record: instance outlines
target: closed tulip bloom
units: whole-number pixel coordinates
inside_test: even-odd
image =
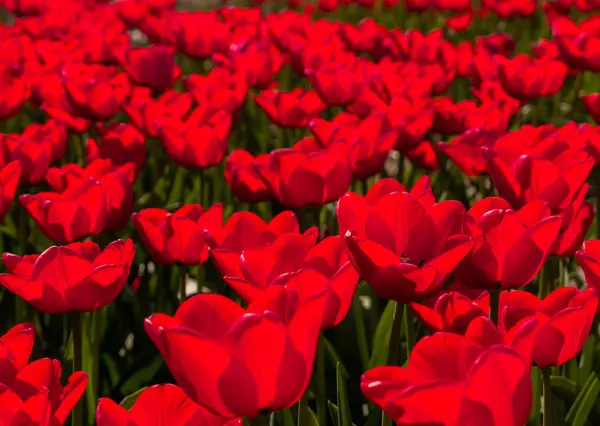
[[[135,253],[135,246],[131,240],[111,242],[103,251],[97,244],[91,242],[73,243],[66,246],[52,246],[40,255],[27,255],[22,257],[8,253],[3,253],[2,260],[9,273],[0,275],[0,284],[44,313],[62,313],[72,311],[93,311],[112,302],[120,293],[127,280]]]
[[[542,268],[550,253],[561,227],[562,221],[560,216],[552,216],[549,205],[542,201],[532,201],[516,212],[505,199],[491,197],[480,200],[468,212],[468,226],[474,241],[473,249],[461,262],[453,273],[463,284],[471,287],[492,290],[499,288],[503,289],[520,288],[532,281]]]
[[[102,125],[98,126],[98,130],[100,136],[99,140],[89,139],[86,144],[86,157],[88,164],[97,159],[107,159],[117,166],[121,166],[130,163],[134,163],[136,167],[136,176],[140,172],[146,159],[146,141],[144,136],[134,125],[127,123],[117,123],[106,126]]]
[[[295,404],[306,390],[310,380],[319,332],[323,319],[325,298],[318,294],[301,304],[297,292],[288,287],[272,287],[254,300],[245,310],[231,300],[219,295],[208,294],[195,296],[182,303],[174,317],[159,313],[146,319],[145,328],[151,339],[158,348],[175,379],[189,397],[197,403],[226,418],[244,417],[253,418],[262,413],[288,408]]]
[[[256,157],[247,151],[240,149],[234,149],[226,159],[224,176],[233,194],[243,202],[254,203],[270,200],[273,196],[270,190],[265,183],[256,170],[256,164],[266,164],[271,158],[266,154],[262,154]]]
[[[349,161],[348,149],[342,140],[324,149],[319,146],[314,140],[308,138],[299,142],[291,149],[281,149],[272,151],[270,161],[265,165],[260,165],[256,169],[281,204],[289,208],[298,208],[323,204],[334,201],[344,194],[352,179],[352,170]]]
[[[313,88],[329,106],[343,106],[352,102],[357,99],[365,83],[365,67],[364,63],[354,55],[349,53],[343,53],[338,55],[314,69],[305,70]]]
[[[136,84],[149,87],[154,90],[161,92],[171,88],[179,77],[181,72],[175,61],[173,48],[162,45],[151,45],[148,47],[130,47],[119,53],[119,63]]]
[[[164,265],[171,265],[176,263],[186,265],[196,265],[204,263],[208,257],[208,248],[204,240],[204,231],[221,227],[223,216],[223,207],[219,204],[213,206],[206,210],[199,204],[190,204],[182,207],[173,213],[157,208],[151,208],[143,210],[132,215],[133,224],[144,246],[154,261]]]
[[[13,327],[0,338],[0,383],[3,383],[20,372],[29,362],[35,339],[35,329],[33,323],[23,323]]]
[[[200,107],[212,112],[220,110],[224,110],[233,113],[239,111],[243,104],[248,92],[248,83],[244,74],[239,70],[232,70],[222,67],[215,67],[206,75],[191,74],[183,79],[184,86],[191,94],[196,102]]]
[[[9,211],[14,198],[21,174],[21,167],[18,161],[14,161],[0,168],[0,223]]]
[[[530,365],[511,347],[500,344],[489,346],[474,342],[466,336],[444,332],[422,338],[412,350],[407,368],[387,366],[374,368],[364,373],[361,379],[361,389],[367,398],[378,406],[399,425],[429,425],[458,426],[467,424],[493,426],[522,426],[526,424],[532,404]]]
[[[195,403],[177,386],[169,384],[151,386],[140,393],[132,407],[128,410],[108,398],[100,398],[96,412],[96,426],[165,426],[169,425],[176,426],[241,426],[241,419],[228,420],[221,418]]]
[[[471,250],[473,242],[464,229],[465,213],[463,205],[456,201],[444,201],[436,203],[430,190],[405,192],[398,188],[389,188],[392,192],[382,191],[379,187],[370,190],[366,198],[350,192],[339,200],[337,210],[339,228],[350,253],[350,259],[362,278],[370,284],[379,296],[395,300],[401,303],[410,303],[434,293],[443,285],[446,277]]]
[[[231,29],[229,24],[220,20],[217,11],[199,11],[195,12],[181,12],[175,15],[175,37],[178,48],[187,56],[195,58],[207,59],[216,53],[223,53],[227,51],[228,43]]]
[[[530,293],[522,291],[505,292],[501,294],[500,306],[499,329],[508,335],[512,335],[524,322],[534,317],[538,319],[535,333],[531,336],[533,348],[533,361],[540,369],[552,366],[561,366],[578,355],[587,339],[598,307],[598,297],[594,288],[582,291],[572,287],[564,287],[552,292],[542,300]]]
[[[203,112],[198,107],[185,121],[175,117],[163,117],[158,122],[158,134],[164,147],[171,158],[184,167],[203,168],[215,166],[219,164],[227,153],[228,139],[232,123],[231,114],[221,110],[208,117],[202,117]]]
[[[307,126],[310,120],[319,116],[325,110],[326,105],[316,93],[301,88],[297,88],[289,92],[284,92],[272,89],[262,91],[259,95],[255,95],[254,99],[258,106],[262,108],[268,116],[272,122],[282,127],[293,128],[302,128]]]
[[[108,209],[106,202],[105,190],[98,180],[92,179],[80,184],[71,185],[63,193],[49,192],[41,192],[32,195],[24,194],[19,197],[19,202],[32,217],[44,233],[55,242],[62,244],[73,242],[81,238],[100,234],[105,227],[108,215]]]
[[[507,59],[501,56],[496,55],[500,62],[498,69],[498,73],[503,87],[508,94],[517,99],[522,100],[534,99],[538,97],[553,96],[560,90],[567,74],[568,68],[562,61],[554,60],[541,60],[533,59],[525,55],[518,55],[511,59]]]
[[[25,77],[13,76],[8,66],[0,65],[0,120],[5,120],[10,118],[19,114],[25,103],[29,98],[31,94],[31,90],[27,80]]]

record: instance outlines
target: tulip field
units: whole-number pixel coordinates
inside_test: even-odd
[[[152,0],[0,0],[0,426],[600,426],[600,63],[600,0],[253,0],[249,2]]]

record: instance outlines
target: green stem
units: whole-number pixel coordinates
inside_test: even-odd
[[[325,342],[323,333],[321,332],[318,343],[316,355],[316,368],[317,406],[317,416],[319,425],[327,425],[327,397],[326,384],[325,367],[326,369],[325,360]]]
[[[553,397],[551,389],[550,378],[550,370],[551,369],[547,368],[542,369],[543,389],[543,426],[554,426],[555,424],[554,420],[553,403]]]
[[[388,359],[387,365],[393,366],[398,365],[401,343],[402,319],[403,315],[402,306],[396,302],[395,303],[392,326],[390,340]]]
[[[368,342],[365,324],[364,319],[363,307],[360,298],[360,293],[358,289],[357,289],[353,303],[354,314],[359,352],[362,366],[364,372],[369,368],[369,359],[370,361]]]
[[[407,344],[407,359],[409,359],[412,350],[414,346],[416,341],[415,336],[414,323],[414,319],[412,314],[412,310],[410,308],[408,304],[404,306],[405,312],[405,325]]]
[[[399,156],[398,162],[397,179],[402,185],[404,181],[404,173],[405,159],[405,155],[402,151]]]
[[[73,348],[73,372],[82,371],[83,361],[82,357],[83,331],[83,314],[79,312],[75,312],[72,316],[72,332],[73,336],[72,340]],[[72,426],[83,426],[83,403],[80,399],[74,407],[72,411]]]
[[[500,294],[500,290],[494,290],[490,291],[490,318],[494,324],[498,325],[499,304]]]
[[[182,304],[186,299],[186,287],[187,267],[184,265],[180,265],[179,270],[180,268],[179,275],[180,273],[179,280],[179,290],[180,304]]]

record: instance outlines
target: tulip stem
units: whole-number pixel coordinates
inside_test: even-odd
[[[491,291],[490,292],[490,318],[493,323],[497,326],[498,325],[499,305],[500,294],[500,290],[493,290]]]
[[[82,371],[83,360],[82,353],[83,335],[82,337],[83,327],[83,314],[80,312],[75,312],[72,316],[72,328],[73,360],[73,372]],[[73,408],[72,413],[72,426],[83,426],[83,401],[80,399]]]
[[[369,367],[370,357],[365,322],[362,303],[361,304],[359,288],[357,289],[354,300],[353,305],[354,314],[359,352],[360,357],[363,370],[366,371]]]
[[[326,383],[325,368],[326,368],[325,361],[325,339],[322,331],[318,341],[316,356],[316,376],[317,398],[317,414],[319,425],[327,425],[327,416],[328,416]]]
[[[186,265],[180,265],[179,270],[179,282],[180,304],[182,304],[186,299],[186,286],[187,280],[186,282],[187,274],[187,269]]]
[[[553,397],[551,389],[550,376],[550,368],[545,368],[541,369],[542,373],[543,385],[543,426],[554,426]]]
[[[403,306],[394,300],[394,311],[391,331],[387,365],[392,366],[396,366],[399,362],[399,358],[401,342],[403,310]],[[383,411],[382,416],[381,426],[392,426],[392,421]]]

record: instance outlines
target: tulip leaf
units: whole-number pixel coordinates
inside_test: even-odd
[[[341,363],[337,363],[336,370],[337,397],[338,413],[338,426],[351,426],[351,417],[349,404],[346,385],[341,365]]]
[[[127,396],[121,401],[119,405],[124,408],[128,410],[130,410],[133,406],[138,398],[147,388],[148,387],[144,387]]]
[[[372,368],[386,364],[388,359],[389,345],[396,302],[392,301],[389,301],[386,306],[376,328],[373,341],[373,349],[370,360],[370,367]]]
[[[277,424],[283,426],[295,426],[293,417],[291,412],[290,409],[285,409],[275,412],[275,416],[277,420]]]
[[[136,389],[140,388],[142,384],[152,380],[155,375],[158,371],[163,365],[163,359],[160,355],[156,355],[152,361],[148,362],[148,364],[142,368],[138,370],[127,379],[120,389],[123,394],[127,394],[132,393]]]
[[[338,406],[332,402],[328,400],[328,407],[331,418],[334,425],[335,426],[339,426],[338,422],[339,410]],[[356,426],[356,424],[351,422],[351,426]]]
[[[182,194],[185,181],[185,177],[187,173],[186,169],[183,167],[179,167],[176,172],[171,191],[167,200],[167,205],[171,205],[181,200],[181,196]]]
[[[324,336],[323,342],[324,340],[326,354],[327,354],[331,361],[333,366],[337,366],[337,364],[340,364],[345,378],[349,378],[350,376],[347,370],[344,366],[332,343]]]
[[[572,426],[584,426],[592,410],[600,392],[600,381],[595,371],[590,377],[581,391],[573,405],[569,411],[566,418],[566,422]]]

